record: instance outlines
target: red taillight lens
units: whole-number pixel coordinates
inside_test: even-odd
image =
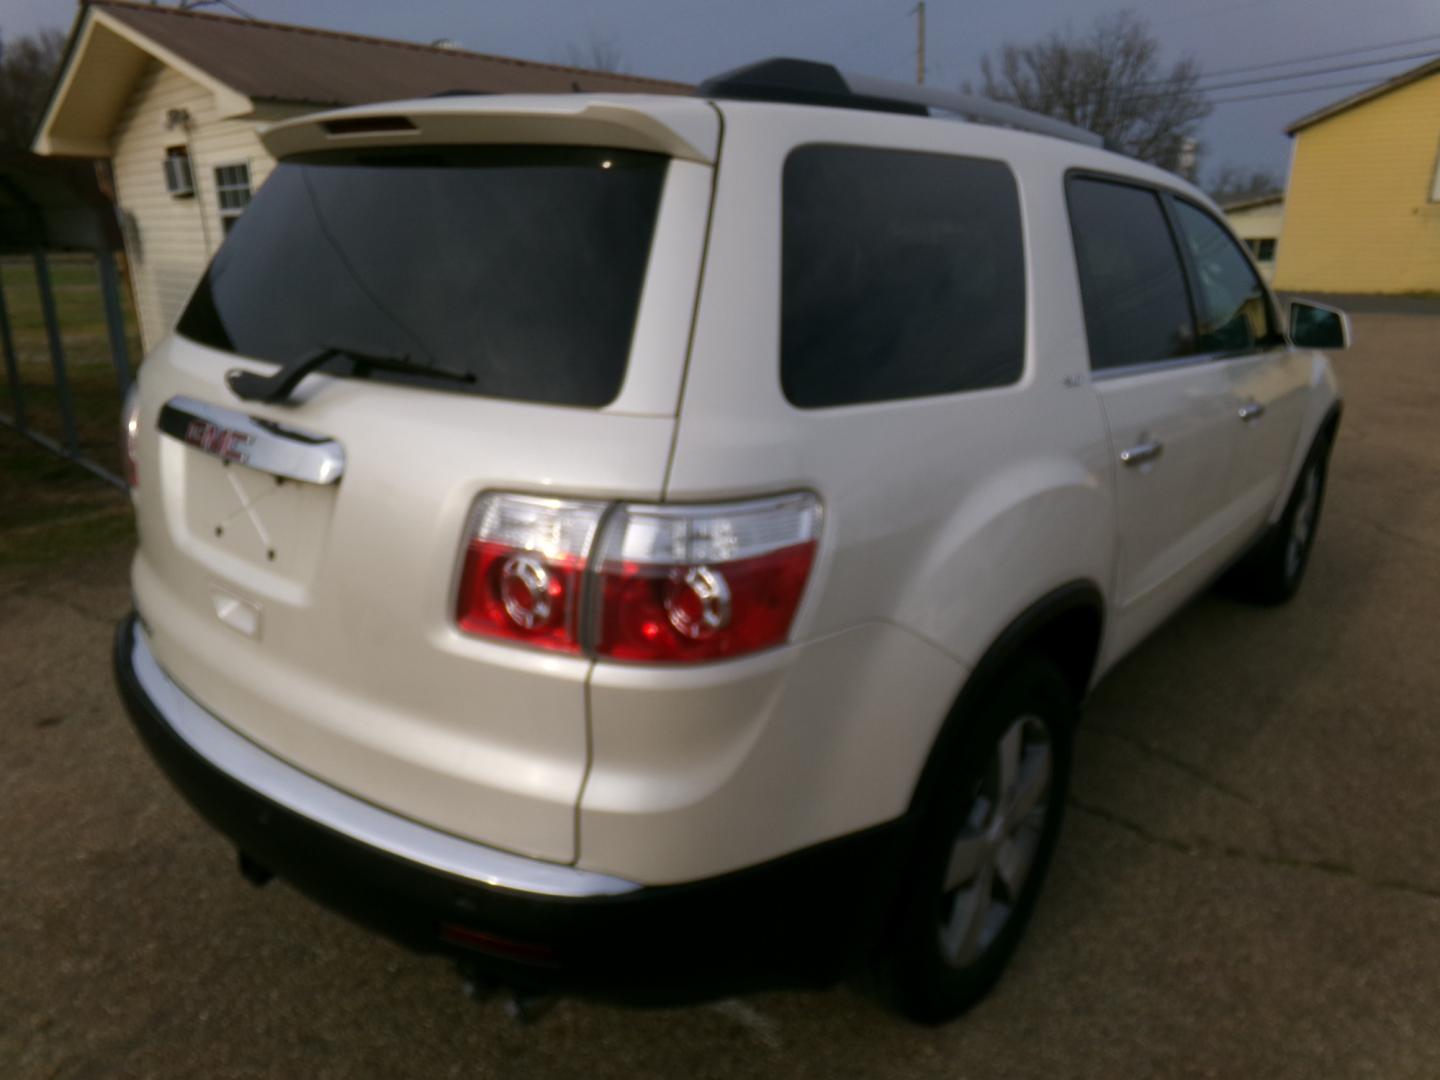
[[[617,512],[606,532],[598,562],[602,589],[596,652],[603,656],[636,661],[699,661],[731,657],[778,645],[786,640],[814,559],[820,516],[818,502],[807,494],[760,501],[705,507],[628,506]]]
[[[595,538],[606,504],[493,493],[481,497],[472,516],[457,599],[457,624],[466,633],[628,661],[694,662],[738,656],[781,644],[788,636],[815,557],[820,521],[819,501],[807,494],[710,506],[615,506],[601,539]],[[594,598],[585,604],[587,587]]]
[[[139,425],[138,385],[132,384],[125,397],[121,413],[121,445],[127,485],[134,490],[138,485],[138,471],[137,448]]]
[[[604,504],[491,493],[478,502],[472,517],[457,601],[457,623],[463,632],[518,641],[569,653],[580,651],[579,618],[584,565]]]
[[[751,558],[697,567],[633,564],[619,564],[602,572],[602,616],[597,652],[617,659],[657,661],[689,661],[717,659],[768,648],[785,641],[813,561],[815,545],[812,541]]]

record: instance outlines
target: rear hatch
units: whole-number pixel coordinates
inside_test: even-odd
[[[136,601],[160,665],[203,706],[271,752],[335,786],[414,819],[480,842],[559,862],[575,859],[575,809],[587,762],[585,684],[590,661],[465,636],[454,623],[457,576],[472,509],[483,491],[657,500],[663,486],[700,266],[718,122],[703,102],[579,99],[450,101],[354,111],[287,125],[270,139],[287,153],[224,242],[171,337],[148,358],[141,383],[136,504],[142,539],[133,574]]]

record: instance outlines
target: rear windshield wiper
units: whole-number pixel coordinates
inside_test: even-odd
[[[413,359],[406,355],[386,356],[370,354],[344,346],[328,345],[319,350],[296,359],[268,377],[238,369],[227,372],[226,381],[232,392],[244,400],[264,402],[270,404],[287,404],[291,393],[305,376],[335,357],[343,357],[353,362],[355,374],[366,375],[373,371],[385,371],[422,376],[456,382],[473,383],[476,377],[470,372]]]

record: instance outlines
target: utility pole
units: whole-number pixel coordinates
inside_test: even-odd
[[[910,14],[917,14],[917,84],[923,85],[925,81],[925,67],[926,5],[925,0],[920,0]]]

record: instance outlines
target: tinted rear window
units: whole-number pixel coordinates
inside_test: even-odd
[[[1008,167],[995,162],[932,154],[816,144],[791,152],[784,169],[783,214],[781,371],[785,397],[799,407],[816,407],[926,396],[1005,385],[1018,380],[1023,368],[1025,293],[1023,254],[1017,187]]]
[[[276,167],[220,249],[178,324],[178,332],[205,345],[282,364],[330,346],[410,359],[470,371],[476,380],[464,388],[487,396],[597,408],[614,400],[623,381],[667,160],[660,155],[573,148],[416,148],[401,150],[330,152],[289,159]],[[339,359],[325,370],[346,371],[348,364]]]

